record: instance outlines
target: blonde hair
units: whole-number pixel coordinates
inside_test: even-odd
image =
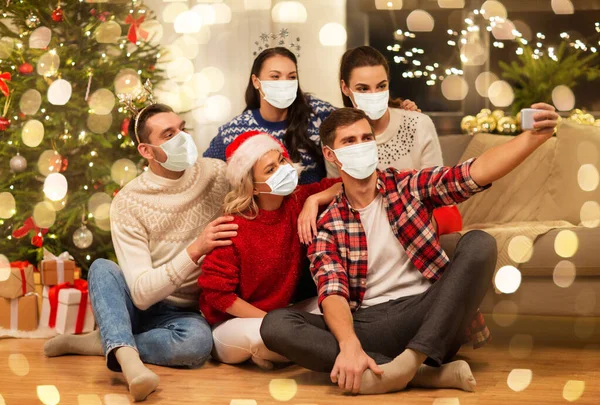
[[[238,215],[248,219],[255,219],[258,215],[259,209],[254,196],[254,181],[252,171],[251,169],[242,180],[241,182],[235,185],[232,185],[232,190],[225,196],[223,208],[224,215]]]

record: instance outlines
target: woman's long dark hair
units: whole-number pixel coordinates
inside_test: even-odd
[[[296,162],[301,160],[299,149],[305,150],[313,159],[318,165],[322,165],[322,153],[319,147],[312,141],[308,138],[308,126],[313,112],[302,91],[299,84],[296,98],[292,104],[288,107],[288,126],[284,137],[283,142],[289,153],[292,160]],[[252,80],[252,75],[259,76],[261,70],[265,61],[270,58],[277,55],[283,56],[293,61],[297,68],[297,60],[295,56],[291,51],[284,47],[275,47],[266,49],[259,54],[255,59],[252,66],[251,73],[245,95],[246,106],[245,110],[256,109],[260,108],[260,94],[258,90],[254,88]]]
[[[349,88],[350,84],[349,82],[352,71],[356,68],[370,66],[383,66],[386,72],[388,79],[390,74],[388,62],[380,52],[374,48],[369,46],[360,46],[346,51],[342,57],[340,67],[340,87],[342,79]],[[397,108],[401,107],[402,99],[398,98],[394,99],[390,97],[388,104],[390,107]],[[342,92],[343,103],[345,107],[354,107],[351,99]]]

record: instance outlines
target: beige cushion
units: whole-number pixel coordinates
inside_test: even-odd
[[[580,212],[583,204],[587,201],[600,202],[600,187],[593,191],[583,191],[578,184],[578,173],[582,165],[587,164],[598,165],[600,153],[600,127],[577,124],[570,121],[563,121],[558,130],[554,168],[548,182],[549,198],[546,204],[540,206],[540,217],[549,220],[558,219],[565,220],[573,224],[580,224]]]
[[[443,162],[445,166],[454,166],[458,164],[469,143],[470,143],[473,138],[471,135],[447,135],[443,136],[439,136],[440,145],[442,150]]]
[[[465,227],[475,224],[521,222],[543,220],[538,214],[540,205],[549,199],[547,187],[545,185],[552,169],[556,138],[552,138],[539,148],[519,166],[505,177],[495,182],[490,189],[473,197],[467,201],[459,205]],[[478,134],[471,141],[461,159],[462,161],[479,156],[493,147],[507,143],[515,138],[506,136],[483,134]]]

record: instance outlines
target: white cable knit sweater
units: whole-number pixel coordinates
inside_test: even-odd
[[[114,199],[111,208],[111,224],[112,238],[117,257],[136,306],[143,310],[160,301],[181,307],[197,307],[199,294],[198,280],[201,260],[195,264],[185,250],[200,234],[206,226],[220,215],[224,198],[229,189],[225,176],[226,164],[220,160],[201,158],[177,180],[163,178],[148,170],[126,185]]]

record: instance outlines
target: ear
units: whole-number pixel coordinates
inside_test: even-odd
[[[348,86],[347,85],[344,80],[341,80],[341,85],[340,83],[341,89],[343,94],[350,98],[352,98],[352,93]]]
[[[260,82],[258,78],[255,74],[252,74],[251,80],[252,78],[253,87],[256,89],[260,89]]]
[[[137,149],[141,156],[148,160],[154,160],[154,154],[151,147],[146,144],[142,143],[143,144],[138,144]]]
[[[325,159],[326,160],[333,163],[336,163],[337,159],[335,153],[329,147],[325,146],[322,147],[322,152]]]

